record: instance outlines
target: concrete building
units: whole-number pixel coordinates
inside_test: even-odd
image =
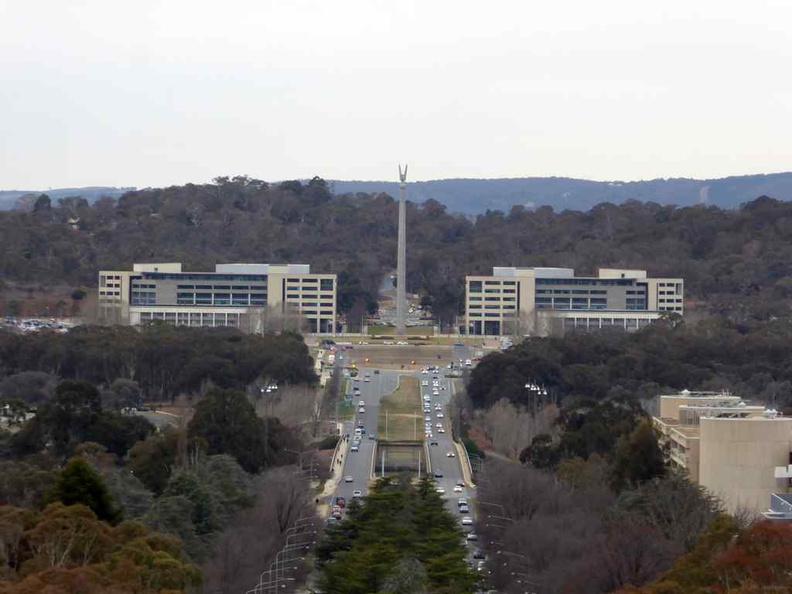
[[[184,272],[180,263],[134,264],[132,271],[99,271],[99,317],[106,322],[136,325],[158,320],[176,325],[197,326],[231,326],[254,332],[276,329],[289,321],[289,328],[320,334],[335,333],[337,284],[335,274],[311,274],[309,264],[218,264],[214,272]]]
[[[691,480],[697,482],[722,500],[728,510],[747,509],[758,513],[765,511],[773,493],[788,493],[788,482],[778,476],[777,467],[789,464],[792,447],[792,418],[781,417],[776,411],[746,404],[740,397],[725,393],[683,391],[677,395],[660,395],[660,415],[653,418],[653,424],[659,435],[660,443],[667,448],[670,466],[686,472]]]
[[[629,331],[644,327],[660,317],[665,312],[683,314],[684,282],[678,278],[649,278],[644,270],[600,269],[597,277],[576,277],[572,268],[531,268],[495,267],[491,276],[466,276],[466,302],[465,327],[470,335],[544,335],[572,330],[598,330],[604,328],[617,328]]]

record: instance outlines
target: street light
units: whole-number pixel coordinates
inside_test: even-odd
[[[478,505],[482,505],[496,507],[500,508],[501,512],[504,516],[506,516],[506,512],[504,507],[500,504],[491,503],[479,500],[477,503]]]

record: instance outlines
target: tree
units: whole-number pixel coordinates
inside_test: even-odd
[[[166,430],[159,434],[149,435],[146,439],[135,444],[130,451],[128,467],[132,473],[150,490],[156,495],[161,494],[164,490],[176,462],[179,442],[179,434],[174,430]]]
[[[649,421],[642,421],[631,434],[620,437],[615,449],[612,470],[612,483],[617,491],[628,485],[637,485],[666,475],[665,457],[660,447],[654,430]]]
[[[114,507],[112,499],[101,477],[85,460],[77,458],[70,461],[57,477],[54,487],[47,496],[49,503],[58,501],[68,506],[78,504],[84,505],[94,512],[100,520],[113,521],[118,520],[118,512]]]
[[[256,416],[254,408],[243,392],[228,390],[213,389],[197,404],[194,415],[187,430],[191,439],[202,439],[207,445],[207,453],[212,454],[227,454],[233,456],[245,470],[252,473],[257,472],[272,462],[281,446],[280,442],[285,436],[286,431],[275,418],[262,419]]]

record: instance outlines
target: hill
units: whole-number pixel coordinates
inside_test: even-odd
[[[615,181],[605,182],[559,177],[504,178],[500,179],[447,179],[408,183],[408,199],[419,204],[432,198],[445,205],[450,211],[465,214],[477,214],[492,210],[508,212],[514,204],[530,208],[548,205],[557,210],[588,210],[597,205],[606,202],[621,204],[631,200],[668,205],[686,206],[700,204],[712,205],[724,208],[734,208],[759,196],[766,196],[782,200],[792,200],[792,172],[771,174],[760,174],[701,180],[685,178],[677,178],[630,182]],[[45,193],[56,203],[58,199],[68,197],[83,197],[91,204],[103,196],[117,197],[135,188],[101,187],[55,189],[43,191],[0,191],[0,210],[10,210],[18,207],[17,202],[21,196]],[[354,181],[336,180],[330,182],[331,191],[336,195],[361,193],[370,194],[383,193],[398,196],[398,181]]]
[[[387,194],[332,194],[327,183],[317,177],[306,184],[296,181],[271,184],[242,176],[216,179],[214,183],[128,191],[117,200],[101,200],[92,205],[78,199],[40,205],[36,211],[0,211],[0,314],[7,310],[11,287],[34,293],[52,286],[96,286],[98,269],[128,269],[133,262],[181,261],[187,270],[207,270],[219,262],[309,262],[316,271],[339,274],[339,308],[355,320],[374,304],[384,276],[395,267],[398,203]],[[556,211],[547,205],[532,210],[520,207],[472,216],[453,213],[437,200],[408,204],[408,291],[419,294],[445,324],[450,324],[464,304],[464,275],[488,273],[492,266],[563,266],[588,275],[605,266],[647,269],[653,276],[684,276],[688,300],[737,319],[787,317],[792,299],[792,203],[761,197],[734,209],[698,205],[681,207],[631,201],[618,205],[602,203],[587,211]]]
[[[10,190],[0,191],[0,210],[11,210],[20,207],[20,198],[27,197],[31,197],[34,199],[43,193],[48,195],[55,204],[60,199],[70,197],[77,197],[84,198],[91,204],[100,198],[107,196],[116,198],[124,193],[136,189],[131,187],[122,188],[116,187],[83,187],[81,188],[64,188],[45,190]]]
[[[451,211],[475,215],[490,210],[508,211],[514,204],[529,207],[548,205],[557,210],[587,210],[603,202],[621,204],[630,200],[680,206],[703,204],[732,208],[762,195],[782,200],[792,200],[792,173],[748,175],[702,180],[679,178],[631,182],[612,181],[605,182],[559,177],[543,177],[500,179],[448,179],[408,183],[408,199],[418,204],[432,198],[442,203]],[[337,180],[332,182],[335,194],[364,192],[369,193],[385,192],[393,196],[398,196],[398,182],[379,181],[345,181]]]

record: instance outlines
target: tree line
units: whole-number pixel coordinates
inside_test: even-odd
[[[316,380],[311,357],[300,335],[288,332],[258,336],[227,328],[193,328],[151,325],[139,328],[125,327],[78,326],[66,334],[43,333],[21,334],[0,331],[0,393],[8,397],[17,396],[32,405],[43,399],[52,378],[78,379],[110,389],[115,385],[115,391],[106,396],[128,406],[134,406],[138,398],[168,400],[180,394],[198,393],[204,385],[212,385],[228,389],[244,389],[254,384],[313,384]],[[137,383],[139,393],[127,383],[114,384],[120,380]]]
[[[398,203],[387,194],[332,194],[325,180],[272,184],[243,176],[217,178],[211,183],[129,191],[117,199],[103,198],[92,205],[80,198],[66,198],[53,205],[47,196],[40,197],[30,211],[0,211],[0,275],[5,283],[26,284],[33,290],[39,284],[94,287],[99,269],[127,269],[136,261],[182,261],[189,270],[211,270],[215,263],[233,261],[308,262],[318,271],[339,274],[339,306],[353,321],[375,308],[381,278],[395,267]],[[465,274],[488,274],[493,266],[563,266],[576,268],[581,274],[593,274],[599,266],[644,268],[654,276],[685,277],[688,299],[702,308],[740,320],[786,317],[792,289],[792,204],[762,197],[733,210],[704,206],[678,207],[632,201],[619,205],[604,203],[585,211],[566,210],[557,212],[547,205],[533,210],[517,205],[507,212],[492,210],[475,217],[451,213],[436,200],[408,204],[408,290],[420,294],[442,322],[448,325],[463,307]]]

